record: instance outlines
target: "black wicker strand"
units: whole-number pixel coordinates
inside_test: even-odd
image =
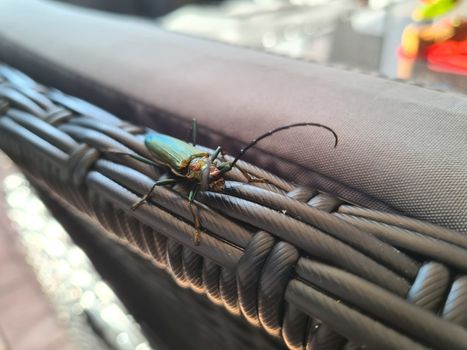
[[[297,265],[297,274],[304,280],[324,291],[335,296],[347,304],[352,305],[393,328],[403,329],[406,334],[437,349],[467,350],[467,331],[461,328],[443,320],[424,310],[408,304],[402,299],[362,279],[343,271],[321,263],[302,258]]]
[[[237,168],[227,174],[224,193],[201,192],[196,201],[203,227],[201,246],[194,245],[192,219],[187,203],[185,187],[157,188],[149,203],[133,212],[129,208],[158,179],[165,178],[164,169],[152,167],[130,158],[104,152],[110,148],[151,157],[143,142],[147,129],[130,124],[86,102],[39,85],[19,72],[0,64],[0,148],[18,163],[34,185],[87,224],[145,258],[158,268],[166,270],[182,288],[190,288],[212,304],[221,305],[233,315],[244,317],[250,324],[264,329],[275,338],[283,341],[291,349],[337,350],[376,349],[467,349],[467,242],[462,234],[421,221],[346,204],[343,200],[315,189],[296,187],[262,169],[242,161],[237,164],[256,177],[268,179],[270,184],[249,184]],[[240,343],[253,345],[258,338],[250,339],[241,331],[234,342],[225,341],[225,348],[235,348]]]
[[[292,280],[289,284],[286,293],[286,297],[287,301],[291,302],[311,316],[319,319],[323,322],[331,325],[334,330],[360,345],[364,345],[368,347],[383,350],[397,350],[406,349],[415,350],[428,349],[405,336],[383,325],[336,300],[297,280]]]

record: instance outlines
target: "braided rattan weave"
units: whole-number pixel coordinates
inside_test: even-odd
[[[149,130],[125,122],[83,101],[42,86],[7,66],[0,66],[0,146],[20,167],[39,190],[84,222],[135,252],[172,277],[180,287],[190,289],[212,304],[221,306],[236,318],[244,318],[253,327],[263,328],[273,340],[268,348],[285,346],[291,349],[355,349],[365,346],[374,349],[467,349],[467,240],[462,234],[424,222],[359,207],[314,189],[297,187],[243,161],[242,167],[274,184],[248,184],[239,171],[229,172],[224,192],[203,192],[198,195],[196,204],[203,228],[200,246],[194,244],[192,218],[185,196],[187,190],[182,186],[156,189],[150,204],[133,211],[129,208],[158,179],[168,175],[164,169],[156,169],[130,158],[101,152],[109,148],[149,156],[143,144],[144,134]]]

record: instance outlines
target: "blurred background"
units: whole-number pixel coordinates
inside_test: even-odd
[[[106,11],[142,16],[169,30],[262,50],[306,60],[341,66],[348,69],[355,69],[392,78],[404,79],[436,89],[463,92],[467,92],[467,5],[465,1],[447,0],[237,0],[215,1],[185,0],[65,0],[65,2]]]
[[[0,153],[0,350],[151,350],[150,346],[140,327],[115,294],[112,289],[94,268],[92,263],[83,251],[73,242],[64,229],[51,215],[25,178],[7,157]]]

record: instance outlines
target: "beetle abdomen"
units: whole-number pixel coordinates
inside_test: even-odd
[[[165,164],[172,169],[180,172],[184,171],[192,159],[198,157],[203,157],[208,155],[208,153],[202,151],[187,143],[167,135],[161,134],[148,134],[145,138],[145,146],[157,160]]]

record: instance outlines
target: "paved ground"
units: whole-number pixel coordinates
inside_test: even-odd
[[[0,198],[0,350],[76,350],[69,339],[68,335],[58,321],[48,300],[42,292],[32,269],[25,261],[16,235],[5,214],[3,198]],[[0,154],[0,184],[3,179],[12,169],[10,164]]]

